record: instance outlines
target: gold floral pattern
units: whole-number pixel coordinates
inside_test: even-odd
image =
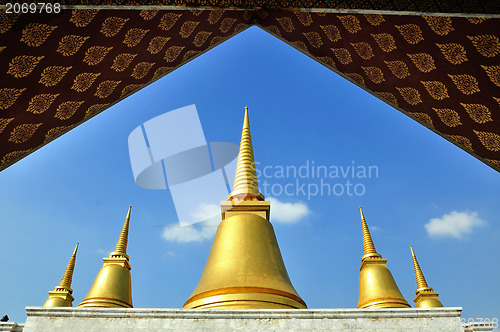
[[[157,14],[160,11],[158,10],[143,10],[138,14],[145,20],[150,20],[154,18]]]
[[[449,98],[447,87],[441,82],[437,81],[421,81],[427,91],[431,97],[437,100],[442,100],[446,98]]]
[[[86,41],[86,40],[91,37],[88,36],[68,35],[63,37],[59,43],[59,48],[58,46],[57,52],[62,54],[64,56],[70,56],[75,54],[81,47]]]
[[[95,17],[99,10],[91,9],[75,9],[77,10],[72,10],[70,22],[74,24],[77,27],[84,27],[88,25],[94,18]]]
[[[201,51],[195,50],[190,50],[185,53],[183,57],[182,62],[186,62],[189,59],[193,57]]]
[[[25,123],[27,124],[22,124],[15,127],[12,131],[10,137],[8,141],[13,142],[18,144],[23,143],[30,139],[41,125],[43,124],[41,123],[36,123],[38,124],[30,123]]]
[[[200,22],[190,21],[186,21],[181,26],[179,34],[180,34],[182,38],[186,38],[190,36],[194,31]]]
[[[0,33],[4,33],[8,31],[10,29],[20,16],[20,14],[7,14],[5,10],[0,10]]]
[[[415,24],[406,24],[404,25],[399,25],[401,26],[396,25],[396,27],[403,37],[407,42],[414,45],[425,39],[422,37],[422,32],[419,26]]]
[[[396,97],[392,93],[388,92],[376,92],[376,94],[377,94],[383,98],[396,105],[398,105],[398,102]]]
[[[493,57],[500,53],[500,42],[499,38],[493,35],[480,35],[476,36],[467,36],[471,41],[475,47],[478,52],[482,55],[486,57]]]
[[[430,28],[437,34],[442,36],[447,34],[454,30],[454,29],[452,25],[452,21],[450,17],[442,16],[423,16]]]
[[[336,68],[336,65],[334,61],[331,57],[325,56],[323,57],[318,57],[318,59],[319,59],[324,63],[333,68]]]
[[[165,61],[169,62],[173,62],[180,54],[185,47],[183,46],[172,46],[167,49],[167,50],[164,57]]]
[[[147,49],[148,52],[152,54],[156,54],[160,52],[163,48],[166,43],[172,38],[170,37],[157,36],[153,38],[152,38]]]
[[[58,126],[60,127],[55,127],[51,129],[46,133],[45,138],[45,142],[49,141],[58,136],[62,135],[62,133],[66,132],[68,129],[72,127],[73,126]]]
[[[133,47],[140,43],[140,42],[145,35],[150,30],[135,28],[131,28],[126,34],[124,39],[123,42],[125,45],[129,47]]]
[[[416,113],[411,113],[412,117],[413,116],[432,127],[434,127],[432,120],[432,119],[428,114],[419,112],[414,112]]]
[[[396,88],[407,103],[411,105],[416,105],[420,103],[422,103],[421,96],[418,90],[414,88],[410,87],[396,87]]]
[[[336,26],[332,25],[320,25],[320,27],[323,31],[326,36],[330,41],[335,42],[339,41],[341,39],[341,35],[339,30]]]
[[[96,104],[89,107],[86,112],[85,118],[86,118],[97,113],[101,110],[106,106],[109,104]]]
[[[54,30],[58,27],[57,26],[53,26],[41,23],[29,23],[27,27],[23,29],[22,34],[20,41],[31,47],[37,47],[43,44]]]
[[[91,66],[93,66],[99,64],[113,47],[95,46],[91,46],[86,52],[83,61],[84,62]]]
[[[298,49],[302,49],[303,50],[308,51],[307,45],[304,42],[300,41],[293,41],[292,44],[296,45]]]
[[[14,121],[14,118],[0,118],[0,133],[3,132],[8,125],[13,119]]]
[[[42,59],[45,57],[43,56],[37,56],[21,55],[13,58],[9,64],[9,68],[7,73],[17,78],[22,78],[28,76]]]
[[[121,93],[121,97],[123,97],[128,94],[140,87],[143,85],[141,84],[129,84],[123,89]]]
[[[118,72],[124,71],[130,64],[137,55],[138,54],[123,53],[116,56],[113,62],[112,69]]]
[[[315,48],[318,48],[323,45],[323,42],[319,34],[318,33],[313,31],[314,32],[309,32],[303,33],[306,38],[311,45]]]
[[[21,157],[29,153],[32,149],[28,149],[26,150],[22,150],[10,152],[5,155],[2,159],[1,161],[1,165],[4,166]]]
[[[100,32],[106,37],[113,37],[117,35],[123,27],[129,20],[128,18],[116,17],[112,16],[114,17],[110,17],[106,18],[102,25]]]
[[[357,43],[351,43],[357,53],[362,59],[367,60],[368,60],[374,56],[373,50],[369,44],[365,42],[361,42]]]
[[[456,86],[458,90],[460,90],[463,94],[470,95],[477,92],[481,92],[480,91],[477,80],[474,76],[470,75],[462,74],[464,75],[452,75],[448,74],[448,75]]]
[[[31,99],[28,106],[27,111],[36,114],[40,114],[46,111],[60,94],[38,94],[31,98]]]
[[[214,24],[218,22],[223,15],[224,14],[224,10],[217,9],[215,10],[211,10],[207,19],[210,24]]]
[[[75,90],[78,92],[83,92],[87,90],[93,83],[101,73],[79,73],[75,78],[72,85],[71,89]]]
[[[371,67],[363,67],[362,65],[362,68],[366,74],[369,79],[373,82],[377,84],[381,83],[385,81],[383,73],[381,69],[377,67],[369,66]]]
[[[418,53],[416,54],[407,54],[407,55],[412,61],[418,69],[422,72],[428,73],[436,68],[433,57],[429,54],[425,53]]]
[[[159,67],[155,72],[153,76],[153,78],[156,78],[165,74],[170,71],[173,67]]]
[[[221,36],[214,36],[210,42],[210,46],[212,46],[218,44],[224,40],[225,38]]]
[[[212,33],[213,32],[204,31],[200,31],[195,35],[193,43],[196,47],[201,47],[207,40]]]
[[[384,22],[385,22],[385,20],[383,16],[378,14],[365,14],[364,16],[369,23],[374,26],[377,26]]]
[[[466,61],[468,61],[465,48],[462,45],[454,43],[451,43],[447,44],[436,44],[442,53],[446,60],[455,65],[461,64],[462,63]]]
[[[467,19],[470,23],[475,24],[479,24],[487,20],[487,18],[483,17],[467,17]]]
[[[0,54],[4,49],[8,48],[5,46],[0,46]]]
[[[227,17],[225,18],[224,18],[220,25],[219,30],[223,33],[227,33],[229,30],[233,25],[236,21],[236,19]]]
[[[364,86],[365,86],[365,82],[364,79],[361,74],[355,73],[346,73],[346,75],[353,79],[355,81],[359,83]]]
[[[491,113],[489,109],[489,108],[484,105],[480,104],[468,104],[460,103],[465,109],[471,118],[477,123],[483,124],[484,123],[491,121],[493,121],[491,117]]]
[[[279,17],[281,18],[277,18],[278,23],[280,24],[284,31],[288,32],[289,33],[293,31],[294,29],[294,27],[292,21],[289,17]]]
[[[347,31],[351,33],[356,33],[361,30],[360,22],[356,16],[352,15],[340,15],[342,16],[337,16]]]
[[[499,105],[500,107],[500,98],[494,97],[493,98]]]
[[[481,66],[485,71],[489,77],[492,83],[493,83],[497,86],[500,87],[500,66],[487,66],[481,65]]]
[[[145,76],[146,76],[149,71],[154,65],[154,63],[146,62],[141,62],[137,64],[136,64],[131,75],[133,77],[136,79],[141,79]]]
[[[385,52],[390,52],[396,49],[397,49],[394,38],[393,36],[387,33],[382,33],[378,34],[371,34],[371,35],[375,40],[379,47]]]
[[[498,167],[500,167],[500,160],[486,159],[489,163],[496,165]]]
[[[491,151],[495,152],[500,151],[500,135],[490,132],[478,131],[474,130],[474,132],[477,136],[485,148]]]
[[[352,62],[352,58],[350,53],[347,49],[343,48],[337,48],[339,49],[332,48],[332,50],[337,59],[341,64],[346,65]]]
[[[121,82],[122,81],[107,80],[102,82],[101,82],[97,88],[96,92],[94,95],[102,99],[108,97]]]
[[[384,62],[392,73],[395,76],[400,79],[403,79],[409,76],[410,76],[410,74],[407,65],[402,61],[397,60],[393,61],[384,61]]]
[[[53,86],[59,83],[72,67],[72,66],[67,67],[61,66],[49,66],[51,67],[46,67],[43,71],[41,75],[41,79],[37,82],[40,83],[47,87],[52,86]]]
[[[159,26],[163,31],[167,31],[171,29],[176,23],[182,15],[183,14],[177,13],[167,13],[162,16]]]
[[[313,21],[310,13],[308,12],[294,12],[296,16],[300,23],[304,26],[309,26]]]
[[[464,147],[470,150],[473,150],[472,145],[469,139],[463,136],[457,135],[449,135],[447,136]]]
[[[456,127],[463,124],[462,123],[459,114],[455,111],[451,109],[443,109],[433,108],[433,109],[439,117],[442,122],[449,127]]]
[[[273,25],[269,26],[268,27],[267,25],[266,30],[272,34],[274,34],[276,36],[281,36],[281,34],[280,30],[277,26]]]
[[[54,117],[59,119],[62,120],[66,120],[70,118],[75,114],[78,109],[84,102],[85,101],[67,101],[62,103],[58,106],[58,107],[54,116]]]
[[[4,89],[0,89],[0,110],[5,110],[12,106],[15,102],[26,89],[26,88],[21,89],[11,88],[2,88]]]

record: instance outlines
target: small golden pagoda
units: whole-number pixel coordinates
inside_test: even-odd
[[[393,277],[386,264],[387,259],[383,259],[381,255],[377,253],[370,234],[362,209],[360,208],[363,235],[364,253],[362,257],[362,263],[360,267],[359,297],[358,308],[405,308],[410,306],[404,298],[399,289]]]
[[[206,265],[198,285],[188,300],[184,304],[183,308],[230,308],[234,309],[251,308],[307,308],[305,303],[300,297],[291,283],[282,258],[273,228],[269,221],[270,201],[264,201],[264,196],[259,192],[252,145],[248,115],[248,108],[245,108],[245,114],[233,190],[229,195],[227,201],[221,201],[221,208],[222,220],[218,227]]]
[[[55,287],[53,291],[48,291],[49,295],[48,299],[44,303],[43,307],[72,307],[72,303],[74,299],[72,295],[73,290],[71,288],[72,278],[74,270],[78,246],[78,242],[75,247],[74,251],[69,261],[63,276],[58,286]]]
[[[126,253],[127,248],[128,234],[131,208],[130,206],[122,229],[114,251],[107,258],[103,258],[104,263],[95,280],[90,290],[85,298],[77,307],[113,307],[132,308],[131,281],[129,257]]]
[[[414,300],[416,304],[416,308],[422,308],[443,307],[442,303],[439,301],[438,297],[439,293],[433,291],[433,289],[429,287],[418,263],[417,259],[413,250],[412,246],[410,246],[414,267],[417,285],[416,296]]]

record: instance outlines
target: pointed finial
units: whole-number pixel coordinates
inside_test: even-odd
[[[428,289],[429,287],[426,281],[422,271],[420,267],[415,254],[411,245],[410,246],[411,252],[413,260],[414,267],[417,285],[418,290],[419,289]]]
[[[131,205],[129,207],[125,222],[123,226],[118,240],[114,251],[111,255],[122,255],[126,256],[128,237],[129,225],[131,209]]]
[[[363,238],[364,252],[364,256],[361,258],[363,259],[366,257],[381,257],[381,255],[377,253],[366,222],[363,212],[361,207],[360,206],[360,210],[362,225]]]
[[[77,251],[78,249],[79,243],[77,243],[75,247],[74,251],[69,261],[63,276],[59,285],[59,287],[64,288],[62,287],[71,289],[71,286],[72,280],[75,264]]]
[[[232,200],[235,198],[245,200],[264,200],[264,196],[259,191],[252,144],[248,113],[248,107],[245,107],[245,113],[241,139],[233,188],[233,190],[228,197],[228,200]]]

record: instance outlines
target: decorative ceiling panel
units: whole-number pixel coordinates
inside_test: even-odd
[[[500,18],[403,15],[349,14],[284,10],[119,10],[63,9],[60,14],[14,15],[0,11],[0,170],[6,167],[124,98],[251,25],[256,24],[335,71],[462,148],[500,172]]]

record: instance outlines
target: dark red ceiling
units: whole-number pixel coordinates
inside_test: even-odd
[[[215,9],[183,10],[156,10],[64,9],[58,14],[17,15],[0,13],[0,170],[13,163],[115,103],[249,26],[256,24],[380,98],[494,168],[500,170],[500,17],[470,17],[379,14],[360,14],[334,13],[327,10],[225,10]],[[495,12],[486,2],[471,9],[462,4],[462,12]],[[367,6],[379,1],[368,1],[363,4]],[[452,3],[444,1],[441,6]],[[394,1],[393,7],[401,2]]]

